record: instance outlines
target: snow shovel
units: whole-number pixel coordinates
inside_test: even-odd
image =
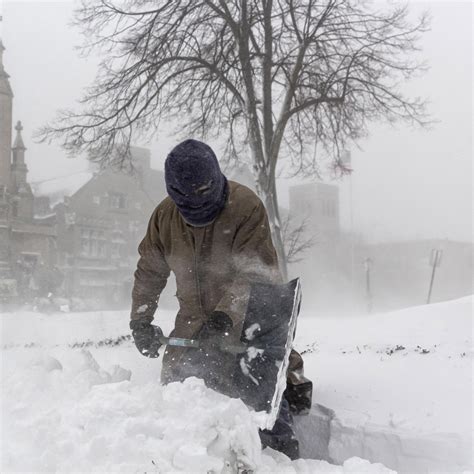
[[[301,281],[297,278],[286,284],[279,285],[267,284],[253,284],[251,290],[239,345],[221,346],[220,350],[234,356],[231,373],[227,372],[229,367],[224,364],[220,370],[218,363],[212,367],[214,371],[227,371],[219,377],[213,379],[226,381],[224,385],[212,387],[221,392],[242,399],[246,405],[257,411],[263,411],[267,413],[265,424],[262,428],[271,429],[276,421],[286,384],[286,377],[289,361],[289,357],[294,337],[301,299]],[[163,344],[198,349],[201,341],[195,339],[186,339],[162,336],[159,341]]]

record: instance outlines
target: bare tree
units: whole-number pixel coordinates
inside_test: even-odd
[[[102,57],[96,81],[84,94],[81,111],[61,111],[57,120],[40,131],[42,141],[59,137],[65,149],[72,153],[86,152],[92,160],[107,166],[110,162],[129,165],[127,151],[132,140],[153,136],[161,121],[178,121],[182,135],[226,139],[225,158],[231,160],[248,156],[254,172],[258,190],[267,208],[283,273],[287,272],[276,188],[277,163],[284,157],[292,174],[318,175],[322,160],[340,161],[340,150],[348,143],[366,135],[368,122],[404,120],[419,124],[426,123],[425,104],[418,98],[407,98],[399,86],[425,67],[415,59],[420,34],[427,29],[428,19],[425,14],[415,22],[409,22],[407,6],[375,7],[361,0],[84,0],[75,15],[75,22],[84,32],[83,52],[99,51]]]
[[[300,262],[303,258],[304,253],[311,249],[316,243],[316,234],[310,234],[309,223],[309,217],[305,217],[301,221],[296,222],[289,213],[285,218],[282,219],[282,234],[287,264]]]

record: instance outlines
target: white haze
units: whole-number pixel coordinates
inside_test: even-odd
[[[472,6],[470,2],[410,2],[413,15],[429,8],[433,16],[432,29],[423,39],[423,55],[431,66],[430,72],[406,87],[411,94],[428,96],[431,102],[430,110],[438,123],[429,131],[414,130],[407,126],[395,128],[374,124],[369,138],[360,143],[361,149],[352,149],[354,171],[353,178],[354,212],[355,230],[364,234],[369,241],[376,241],[421,238],[446,238],[466,241],[472,238]],[[23,120],[30,182],[73,173],[88,166],[83,159],[67,159],[59,147],[35,144],[32,139],[32,132],[53,117],[57,109],[72,106],[81,93],[81,89],[93,80],[97,60],[78,59],[74,46],[82,41],[77,31],[68,25],[73,5],[70,1],[55,2],[3,0],[3,41],[6,48],[4,61],[14,92],[14,121]],[[151,142],[154,166],[161,169],[166,152],[177,142],[173,137],[164,134]],[[341,183],[341,219],[343,227],[349,227],[349,192],[347,179]],[[280,199],[283,206],[288,205],[287,187],[298,181],[280,180]]]

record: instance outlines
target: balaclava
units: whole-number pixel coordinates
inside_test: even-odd
[[[217,216],[225,205],[228,191],[227,180],[221,171],[216,157],[212,149],[204,143],[193,139],[188,139],[178,145],[169,153],[165,162],[165,177],[167,192],[176,205],[186,222],[194,226],[204,226],[212,222]]]

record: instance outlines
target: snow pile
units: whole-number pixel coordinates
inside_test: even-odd
[[[317,317],[308,313],[300,316],[296,347],[304,354],[307,375],[315,382],[315,402],[334,410],[335,417],[330,426],[329,456],[336,462],[342,462],[349,457],[357,456],[383,464],[401,472],[427,472],[440,471],[459,472],[472,469],[472,372],[474,351],[472,335],[473,311],[473,297],[468,297],[457,300],[410,308],[390,313],[338,318]]]
[[[240,400],[231,399],[206,388],[201,381],[194,378],[162,388],[154,379],[143,383],[133,382],[130,371],[116,365],[107,371],[100,366],[89,351],[69,350],[57,358],[34,350],[34,357],[17,364],[14,370],[7,370],[2,381],[3,393],[2,403],[3,429],[1,471],[60,472],[163,472],[231,473],[240,468],[252,469],[256,472],[325,472],[340,473],[345,472],[386,473],[390,471],[381,465],[373,465],[356,457],[347,461],[341,466],[334,466],[324,462],[309,460],[292,461],[279,453],[269,450],[261,451],[258,433],[258,415],[248,410]]]
[[[390,313],[347,318],[325,318],[305,310],[298,320],[297,347],[303,353],[307,375],[315,383],[314,401],[335,411],[315,413],[300,421],[319,430],[306,429],[309,450],[317,443],[338,466],[316,461],[302,460],[293,462],[278,453],[266,449],[262,454],[257,436],[257,417],[238,402],[214,393],[195,380],[163,387],[158,384],[161,359],[147,359],[139,355],[131,341],[123,338],[118,345],[100,345],[100,341],[121,338],[129,333],[127,311],[45,315],[25,312],[1,314],[2,366],[2,457],[0,471],[72,471],[197,472],[233,470],[238,462],[250,466],[257,472],[387,472],[379,465],[373,465],[352,456],[382,463],[399,472],[459,472],[472,470],[472,365],[474,353],[472,335],[472,297],[459,300],[407,309]],[[157,319],[166,335],[172,328],[175,313],[158,310]],[[85,342],[91,353],[73,349]]]

